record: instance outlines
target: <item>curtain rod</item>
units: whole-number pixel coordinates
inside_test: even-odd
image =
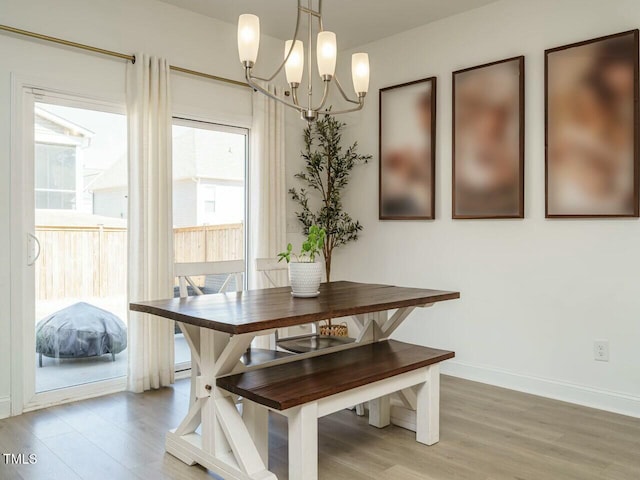
[[[135,63],[135,56],[96,47],[46,35],[20,29],[5,25],[0,25],[0,30],[58,44],[76,48],[96,53],[123,59]],[[197,71],[188,69],[181,67],[170,65],[172,71],[205,78],[238,86],[250,88],[248,84],[244,82]]]

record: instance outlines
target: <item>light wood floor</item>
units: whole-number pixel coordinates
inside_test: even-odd
[[[640,420],[608,413],[449,377],[442,377],[441,442],[431,447],[415,443],[412,432],[393,426],[380,430],[368,426],[366,420],[346,410],[322,419],[319,424],[320,478],[335,480],[383,479],[400,480],[529,480],[640,480]],[[0,456],[0,479],[72,480],[83,479],[91,480],[166,479],[177,480],[212,479],[206,471],[198,467],[188,467],[163,451],[164,431],[176,426],[186,411],[188,381],[179,381],[175,387],[140,395],[123,393],[47,409],[0,421],[0,453],[34,453],[38,455],[38,464],[13,467],[4,465]],[[286,425],[278,415],[272,418],[270,467],[281,479],[286,478],[287,447],[286,442]]]

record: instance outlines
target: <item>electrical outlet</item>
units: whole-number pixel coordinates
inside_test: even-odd
[[[602,340],[600,341],[594,341],[594,360],[598,361],[609,362],[609,340]]]

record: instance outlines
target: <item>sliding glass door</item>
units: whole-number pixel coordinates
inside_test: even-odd
[[[126,385],[128,328],[127,321],[127,226],[128,210],[127,123],[123,106],[25,87],[21,99],[22,151],[21,167],[23,225],[26,236],[22,309],[24,353],[23,404],[25,409],[123,389]],[[246,285],[246,254],[248,133],[245,129],[185,119],[175,119],[173,130],[173,202],[175,263],[203,263],[235,260],[239,275],[196,275],[192,280],[203,293],[217,292],[224,283],[229,291]],[[190,369],[190,354],[183,335],[176,329],[176,370]]]
[[[26,403],[49,403],[38,398],[71,398],[86,395],[86,386],[104,381],[123,380],[127,372],[127,182],[127,140],[126,117],[118,106],[52,93],[27,91],[24,98],[25,134],[26,187],[32,194],[33,203],[28,208],[29,239],[33,252],[28,261],[32,303],[25,328],[32,361],[26,363],[31,373],[25,380]]]
[[[173,197],[174,253],[176,263],[204,263],[245,259],[246,237],[246,189],[248,142],[248,130],[206,122],[175,118],[173,129]],[[229,278],[224,275],[198,275],[192,279],[202,293],[215,293],[227,282],[226,289],[236,289],[236,277]],[[176,329],[175,357],[177,370],[190,369],[190,356],[188,347],[180,331]],[[176,281],[175,296],[179,295],[178,285]],[[194,289],[190,286],[189,293],[194,293]]]

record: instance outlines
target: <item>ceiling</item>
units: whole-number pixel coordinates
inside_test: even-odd
[[[412,28],[491,3],[496,0],[324,0],[323,7],[324,28],[336,32],[338,40],[339,49],[347,49],[374,41]],[[241,13],[252,13],[260,16],[262,33],[285,40],[292,36],[295,24],[296,0],[160,0],[170,4],[234,24]],[[308,0],[303,0],[305,6]],[[317,0],[312,1],[317,5]]]

